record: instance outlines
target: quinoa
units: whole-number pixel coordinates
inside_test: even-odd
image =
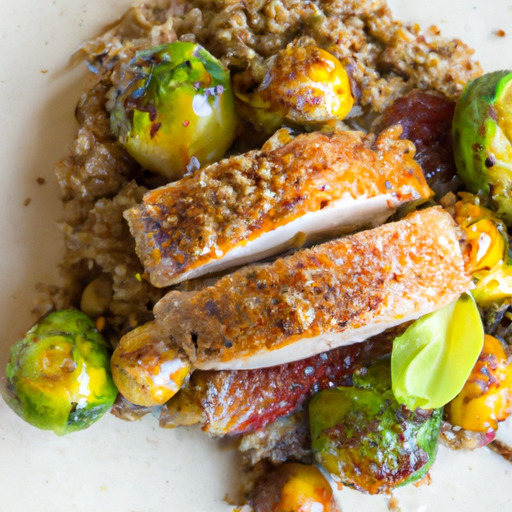
[[[399,97],[414,89],[436,92],[455,100],[467,81],[481,74],[481,67],[472,60],[473,51],[460,41],[443,38],[434,26],[423,32],[416,26],[405,26],[396,21],[384,0],[192,0],[188,1],[169,0],[151,2],[132,8],[104,34],[85,44],[81,50],[92,72],[90,79],[77,107],[78,132],[70,153],[55,167],[64,213],[60,226],[65,239],[66,251],[61,264],[64,281],[61,287],[40,285],[41,299],[37,310],[41,314],[52,309],[73,306],[87,310],[115,345],[120,335],[152,318],[152,307],[165,291],[151,287],[136,255],[134,242],[122,217],[122,211],[140,202],[144,192],[164,183],[138,166],[111,133],[108,114],[109,92],[119,79],[119,64],[131,58],[138,50],[177,40],[198,42],[218,58],[233,73],[251,69],[254,76],[263,73],[264,60],[290,44],[321,47],[336,56],[346,68],[361,119],[352,118],[353,125],[364,125],[366,118],[374,118]],[[238,143],[245,139],[243,130]]]

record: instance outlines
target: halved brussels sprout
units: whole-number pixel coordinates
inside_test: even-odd
[[[144,51],[138,52],[130,63],[124,67],[121,79],[115,90],[110,112],[111,129],[132,156],[143,166],[172,180],[180,178],[187,172],[220,159],[233,142],[237,122],[229,72],[208,52],[198,44],[187,42],[173,42]]]
[[[179,348],[171,345],[159,332],[154,323],[150,322],[129,332],[122,337],[111,358],[111,368],[114,380],[121,394],[125,399],[134,404],[148,407],[163,404],[177,393],[191,373],[191,365]]]
[[[452,128],[454,147],[454,155],[458,173],[470,191],[490,199],[499,214],[508,225],[512,225],[512,71],[498,71],[481,76],[468,83],[456,105]]]
[[[411,411],[396,401],[392,392],[389,360],[385,359],[368,368],[364,368],[353,374],[354,387],[340,387],[319,392],[312,399],[309,409],[312,445],[316,460],[337,480],[344,484],[372,494],[386,492],[395,487],[416,481],[425,476],[434,459],[442,421],[442,409]]]
[[[484,270],[489,270],[500,262],[507,262],[508,258],[509,243],[507,227],[493,211],[483,206],[478,196],[461,191],[459,200],[454,205],[454,217],[457,223],[464,229],[467,243],[467,257],[466,268],[471,274]]]
[[[258,80],[252,74],[252,70],[233,76],[235,94],[239,102],[239,108],[243,115],[260,131],[268,135],[272,133],[285,123],[294,126],[304,126],[320,124],[343,119],[349,112],[354,104],[348,76],[341,62],[330,53],[320,48],[313,47],[289,46],[267,60],[264,64],[266,71],[260,83],[255,87],[253,82]]]
[[[51,430],[60,435],[87,428],[109,410],[116,398],[117,392],[110,373],[109,364],[109,354],[105,340],[96,329],[93,321],[80,311],[72,310],[60,310],[51,313],[30,329],[24,338],[18,341],[11,349],[11,356],[6,369],[7,384],[5,394],[6,402],[17,414],[29,423],[41,429]]]
[[[498,422],[506,419],[512,413],[512,363],[501,342],[493,336],[486,335],[483,349],[468,379],[461,392],[446,407],[447,418],[449,422],[466,430],[481,432],[487,432],[498,429]]]
[[[512,265],[507,264],[502,261],[500,261],[491,268],[475,272],[472,276],[475,282],[475,286],[471,291],[472,296],[479,305],[485,307],[512,297]]]
[[[257,484],[250,502],[252,512],[340,512],[331,487],[327,479],[316,466],[293,462],[289,462],[279,466],[271,471]]]
[[[454,217],[457,223],[464,229],[466,237],[466,268],[472,275],[475,285],[471,293],[478,304],[484,306],[512,297],[512,267],[509,263],[509,238],[506,226],[496,213],[481,204],[481,198],[466,192],[459,193],[461,199],[454,204]]]

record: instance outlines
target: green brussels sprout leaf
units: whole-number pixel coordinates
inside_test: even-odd
[[[60,435],[87,428],[109,410],[116,398],[117,392],[110,373],[110,358],[106,342],[96,329],[93,321],[80,311],[72,310],[59,310],[51,313],[28,331],[25,337],[17,342],[11,349],[11,356],[6,369],[7,384],[4,396],[9,406],[27,422],[41,429],[51,430]]]
[[[459,393],[467,379],[483,347],[484,333],[481,318],[475,302],[471,295],[463,294],[458,300],[441,309],[416,320],[405,332],[394,340],[391,361],[393,391],[397,401],[406,405],[411,411],[419,407],[425,409],[434,409],[442,407]]]

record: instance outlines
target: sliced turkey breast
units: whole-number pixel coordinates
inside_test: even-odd
[[[414,319],[447,305],[472,287],[472,280],[465,270],[459,239],[460,233],[450,214],[438,206],[411,213],[404,219],[305,249],[270,263],[249,266],[222,277],[213,285],[198,291],[170,291],[153,308],[157,324],[171,341],[181,346],[196,369],[245,369],[272,366],[306,358],[336,347],[362,341],[389,328]]]
[[[199,170],[180,180],[147,193],[141,204],[126,211],[125,215],[136,242],[136,250],[154,286],[163,287],[202,275],[259,260],[295,246],[309,245],[313,242],[383,223],[402,204],[426,199],[432,195],[420,167],[414,160],[414,147],[411,142],[399,139],[400,127],[391,127],[376,137],[353,131],[315,132],[292,137],[287,130],[280,130],[261,149],[229,158]]]

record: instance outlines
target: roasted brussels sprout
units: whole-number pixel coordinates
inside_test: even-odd
[[[506,299],[512,298],[512,266],[501,261],[489,270],[483,270],[473,274],[475,282],[475,286],[471,292],[477,303],[482,307],[486,307],[503,302]]]
[[[466,241],[466,268],[471,274],[475,283],[475,287],[471,292],[477,303],[484,307],[503,300],[512,297],[512,266],[509,262],[509,238],[506,226],[496,213],[482,205],[479,197],[462,191],[459,195],[461,199],[454,204],[454,217],[458,224],[464,229]]]
[[[385,359],[368,368],[363,368],[354,374],[352,387],[340,387],[322,391],[313,397],[309,408],[312,445],[316,460],[337,480],[344,484],[365,492],[373,494],[385,492],[395,487],[416,481],[425,476],[434,459],[442,418],[442,409],[411,411],[396,401],[392,392],[389,360]]]
[[[123,68],[120,81],[113,91],[114,96],[110,109],[111,129],[132,156],[143,166],[172,180],[180,178],[188,171],[192,171],[202,165],[213,162],[221,158],[234,140],[237,123],[229,73],[212,55],[199,45],[188,42],[174,42],[137,53],[131,62]]]
[[[458,173],[470,191],[489,199],[508,226],[512,225],[512,71],[497,71],[477,78],[467,84],[455,108],[452,129],[454,145],[454,156]]]
[[[253,497],[250,501],[253,512],[311,512],[315,511],[330,512],[341,512],[335,500],[331,486],[325,477],[316,466],[290,462],[279,466],[265,476],[256,486]]]
[[[446,407],[447,419],[452,424],[471,431],[482,432],[495,431],[498,427],[498,422],[506,419],[512,413],[512,363],[501,342],[493,336],[486,335],[483,349],[462,391]]]
[[[173,346],[160,335],[154,323],[150,322],[131,331],[122,337],[112,356],[111,363],[112,375],[121,395],[127,400],[133,404],[147,407],[164,404],[179,390],[190,374],[191,366],[184,354],[179,351],[178,347]]]
[[[116,398],[117,392],[109,370],[109,355],[106,342],[96,329],[92,320],[80,311],[72,310],[59,310],[49,314],[27,332],[26,336],[12,347],[11,356],[6,369],[6,383],[5,398],[10,407],[27,422],[41,429],[51,430],[60,435],[87,428],[109,410]]]
[[[454,217],[456,221],[464,230],[467,243],[467,259],[466,267],[468,271],[473,274],[480,271],[492,269],[498,262],[507,262],[508,258],[509,242],[507,228],[501,219],[491,210],[482,205],[478,196],[461,191],[459,200],[454,205]]]
[[[268,135],[284,124],[295,126],[305,126],[343,119],[350,111],[354,102],[351,92],[348,76],[341,62],[330,53],[320,48],[312,47],[289,46],[272,57],[265,64],[266,71],[260,83],[255,86],[254,81],[258,82],[258,77],[252,76],[253,70],[234,76],[233,80],[236,96],[239,101],[240,110],[258,130]]]

